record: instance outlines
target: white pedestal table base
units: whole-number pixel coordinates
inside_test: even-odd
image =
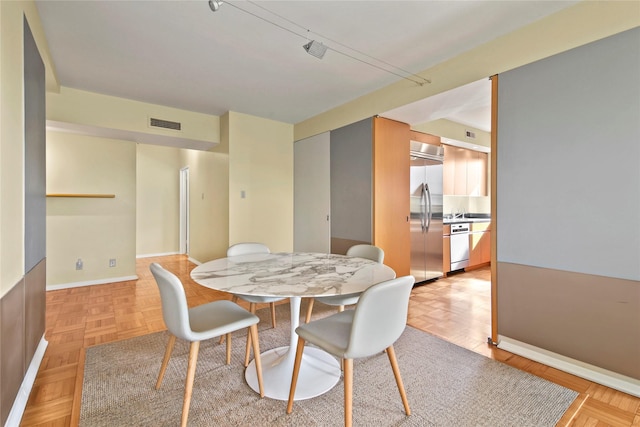
[[[318,396],[328,391],[336,385],[341,375],[340,363],[334,357],[322,350],[309,346],[305,346],[297,383],[294,400],[303,400]],[[295,349],[289,352],[289,347],[280,347],[261,354],[263,381],[265,396],[278,400],[288,401],[294,362]],[[250,363],[245,372],[246,381],[254,391],[259,392],[258,384],[254,360]]]
[[[290,297],[290,303],[291,324],[290,331],[290,345],[269,350],[260,354],[261,359],[264,391],[266,396],[274,399],[288,401],[298,338],[295,330],[299,324],[300,307],[301,297]],[[312,398],[327,392],[337,384],[341,375],[340,365],[337,359],[323,350],[309,346],[305,346],[301,363],[294,400],[302,400]],[[255,361],[253,359],[245,371],[245,378],[248,384],[254,391],[259,392],[259,388],[255,366]]]

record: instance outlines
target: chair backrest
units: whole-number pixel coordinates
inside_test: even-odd
[[[151,263],[150,269],[160,290],[163,318],[165,323],[169,331],[178,338],[190,340],[191,330],[189,320],[187,300],[183,285],[179,278],[170,272],[166,270],[158,263]]]
[[[233,256],[251,254],[269,254],[270,252],[269,248],[265,245],[261,243],[249,242],[244,243],[240,243],[230,246],[227,251],[227,256]]]
[[[365,244],[360,244],[352,246],[348,249],[346,255],[349,256],[364,258],[372,260],[382,264],[384,260],[384,251],[380,248],[376,246]]]
[[[349,344],[345,353],[344,358],[355,358],[371,356],[389,347],[400,337],[406,326],[410,293],[415,281],[414,276],[404,276],[374,285],[363,292],[355,309]]]

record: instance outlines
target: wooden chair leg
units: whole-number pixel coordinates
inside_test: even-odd
[[[411,412],[406,395],[403,383],[398,366],[394,348],[391,346],[387,348],[387,354],[389,358],[396,381],[399,392],[407,415],[411,415]]]
[[[308,298],[308,303],[306,315],[305,319],[305,323],[309,323],[311,319],[311,316],[314,303],[315,299],[313,298]]]
[[[276,326],[276,315],[275,306],[275,302],[272,302],[270,303],[271,313],[272,327],[275,328]]]
[[[171,334],[168,341],[164,357],[161,366],[155,389],[159,389],[163,380],[167,365],[170,359],[174,345],[176,341],[176,336]]]
[[[249,364],[250,358],[250,351],[252,340],[251,334],[249,332],[247,335],[245,353],[244,365],[245,369]]]
[[[251,335],[248,331],[247,336],[246,342],[245,355],[244,366],[247,367],[249,363],[250,355],[250,351],[252,339],[251,340]],[[256,310],[256,304],[254,303],[250,303],[249,311],[254,314],[255,314]]]
[[[296,386],[302,358],[305,344],[305,340],[299,337],[297,346],[295,359],[289,396],[287,408],[287,414],[291,414],[293,407]]]
[[[353,384],[353,359],[344,359],[344,401],[345,405],[344,409],[345,413],[345,427],[352,427],[352,406]]]
[[[233,295],[231,301],[235,303],[237,303],[238,297],[235,295]],[[220,337],[219,344],[222,344],[224,341],[225,336],[223,335]]]
[[[200,342],[196,341],[191,343],[190,348],[186,380],[181,422],[181,427],[186,427],[188,416],[195,374]]]
[[[226,346],[226,364],[229,365],[231,360],[231,333],[227,333],[226,336],[227,343]]]
[[[264,392],[262,374],[262,369],[261,364],[259,343],[257,325],[256,323],[249,328],[248,335],[251,335],[251,340],[253,344],[253,349],[255,356],[255,360],[256,372],[259,386],[260,398],[264,397]]]

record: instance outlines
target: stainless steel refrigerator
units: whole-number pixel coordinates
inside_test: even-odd
[[[411,141],[410,160],[410,217],[411,239],[411,273],[418,283],[443,276],[443,147]]]

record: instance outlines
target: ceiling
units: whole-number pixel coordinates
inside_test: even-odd
[[[488,132],[491,130],[490,122],[491,118],[491,81],[487,78],[424,99],[383,113],[382,116],[414,125],[441,119],[445,119]]]
[[[276,1],[236,1],[223,3],[216,13],[211,10],[207,1],[60,1],[42,0],[36,2],[60,85],[73,88],[219,116],[232,111],[295,124],[407,77],[418,81],[420,77],[411,75],[571,5],[576,1]],[[447,118],[481,129],[488,127],[486,80],[463,88],[457,93],[428,98],[425,104],[418,103],[389,112],[395,119],[414,124],[437,118]],[[322,42],[329,48],[322,60],[311,56],[301,47],[310,40]]]

